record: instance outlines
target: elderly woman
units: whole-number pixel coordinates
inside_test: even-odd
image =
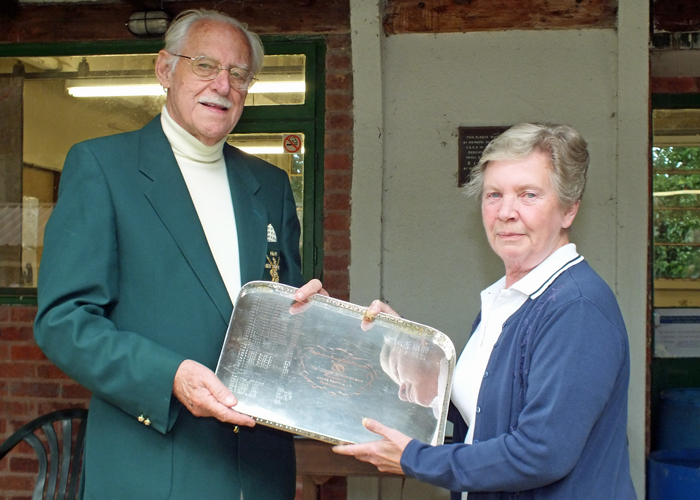
[[[626,435],[629,356],[626,329],[614,294],[569,241],[569,230],[575,218],[585,186],[589,158],[586,142],[573,128],[563,125],[520,124],[513,127],[488,144],[466,190],[481,200],[483,222],[490,247],[503,260],[506,275],[481,293],[481,312],[472,326],[472,334],[456,366],[450,412],[454,427],[453,445],[429,446],[366,418],[364,425],[385,438],[381,441],[334,447],[335,451],[375,464],[379,470],[400,473],[451,490],[453,499],[496,499],[594,499],[624,500],[636,498],[630,475]],[[396,313],[377,300],[367,309],[370,317],[380,312]]]

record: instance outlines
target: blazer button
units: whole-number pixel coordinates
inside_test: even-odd
[[[142,415],[141,415],[136,419],[141,423],[143,423],[145,419],[146,418]]]
[[[143,423],[145,424],[143,425],[150,426],[151,424],[151,422],[149,418],[146,418]]]

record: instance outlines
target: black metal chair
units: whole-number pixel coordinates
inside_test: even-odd
[[[68,409],[55,411],[37,418],[19,429],[0,445],[0,461],[23,440],[33,447],[38,459],[39,471],[33,494],[32,500],[52,499],[59,500],[78,500],[80,492],[80,481],[87,416],[87,409]],[[60,432],[56,432],[54,424],[59,423]],[[48,446],[48,454],[43,442],[41,429],[43,432],[43,440]],[[75,434],[75,443],[72,442]]]

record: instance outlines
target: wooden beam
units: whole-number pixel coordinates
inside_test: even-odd
[[[697,0],[656,0],[652,2],[653,19],[654,32],[691,32],[700,31],[700,2]]]
[[[126,22],[131,14],[140,9],[134,7],[147,4],[138,0],[124,0],[118,3],[104,4],[74,4],[24,5],[0,31],[0,43],[49,42],[114,40],[127,40],[136,38],[126,29]],[[166,3],[163,9],[173,17],[184,10],[192,8],[206,8],[222,11],[249,25],[253,31],[261,35],[280,34],[332,34],[349,33],[349,0],[247,0],[243,2],[199,1],[179,1]]]
[[[412,33],[464,32],[520,29],[521,30],[598,28],[615,28],[617,16],[617,0],[421,0],[387,0],[384,22],[384,29],[387,34]]]

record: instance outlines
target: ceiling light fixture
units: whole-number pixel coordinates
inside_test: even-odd
[[[249,89],[248,93],[258,93],[262,94],[273,93],[304,93],[306,89],[305,82],[303,81],[288,81],[284,82],[266,81],[258,81]]]
[[[148,96],[164,96],[165,92],[162,86],[154,79],[132,78],[113,78],[111,79],[98,79],[66,80],[66,87],[69,94],[74,97],[125,97]]]

